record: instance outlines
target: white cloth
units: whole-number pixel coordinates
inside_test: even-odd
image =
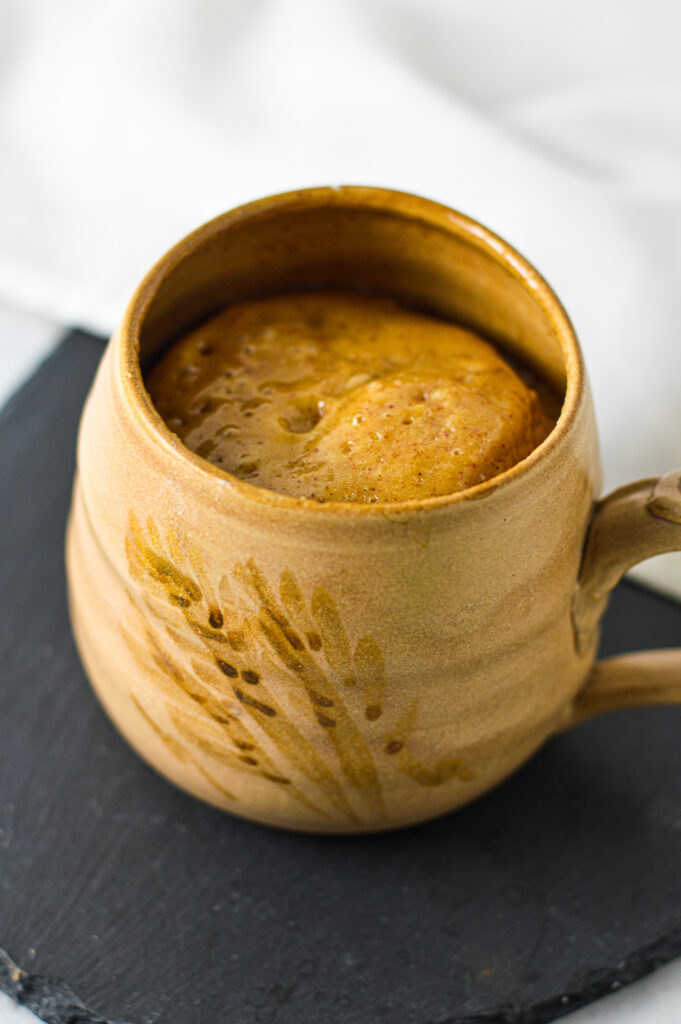
[[[70,0],[5,0],[0,7],[0,240],[0,299],[63,322],[110,331],[138,280],[161,252],[195,225],[227,208],[263,194],[312,184],[350,182],[398,187],[438,198],[487,223],[521,249],[553,283],[576,323],[585,349],[596,398],[608,486],[675,468],[681,461],[681,59],[681,7],[673,0],[369,0],[123,0],[115,4],[85,4]],[[647,577],[681,592],[681,555],[644,567]]]
[[[681,466],[681,6],[674,0],[268,0],[132,0],[86,4],[77,0],[2,0],[0,15],[0,299],[53,322],[111,331],[141,275],[169,245],[205,219],[246,200],[285,189],[347,182],[391,186],[431,196],[473,215],[509,239],[547,276],[565,302],[581,336],[594,388],[608,487]],[[677,1021],[681,974],[673,967],[658,979],[614,1000],[578,1015],[580,1022]],[[0,323],[0,376],[8,388],[47,342],[45,324],[35,320],[31,330],[7,313]],[[648,562],[640,574],[681,596],[681,555]],[[0,1021],[24,1018],[5,1009],[0,998]]]

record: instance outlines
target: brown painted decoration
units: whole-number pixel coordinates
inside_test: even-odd
[[[153,766],[184,789],[225,810],[272,825],[319,832],[358,832],[403,826],[440,815],[474,799],[514,771],[554,733],[597,713],[627,705],[681,702],[681,654],[648,652],[594,664],[599,624],[610,590],[628,567],[652,554],[681,549],[681,473],[633,484],[599,503],[600,469],[591,399],[578,341],[557,298],[535,270],[506,243],[463,215],[423,199],[377,188],[314,189],[265,199],[219,217],[180,242],[144,278],[107,350],[83,415],[68,543],[68,566],[73,623],[82,658],[99,698],[123,734]],[[237,479],[193,453],[167,428],[146,394],[143,375],[172,341],[235,301],[320,288],[371,291],[478,330],[565,395],[558,423],[545,441],[524,460],[483,484],[451,495],[390,504],[325,503],[278,494]]]

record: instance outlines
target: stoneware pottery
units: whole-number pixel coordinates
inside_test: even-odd
[[[440,815],[474,799],[514,771],[552,735],[596,713],[626,706],[681,701],[681,653],[672,651],[629,655],[594,665],[599,623],[610,591],[626,569],[648,556],[681,548],[681,473],[640,481],[599,501],[600,469],[592,402],[579,345],[561,303],[538,273],[505,242],[469,218],[428,200],[386,190],[348,187],[312,189],[268,198],[227,213],[195,231],[164,256],[141,283],[106,351],[83,414],[67,553],[73,627],[84,663],[103,706],[132,746],[171,781],[224,810],[273,825],[319,832],[348,833],[399,827]],[[377,292],[473,327],[540,372],[565,395],[561,416],[549,437],[525,460],[488,482],[450,496],[386,505],[321,504],[265,491],[224,472],[186,449],[158,416],[145,390],[143,373],[171,341],[233,301],[322,286]]]

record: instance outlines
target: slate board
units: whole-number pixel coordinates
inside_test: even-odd
[[[141,763],[114,732],[88,688],[71,639],[65,606],[62,548],[79,411],[101,350],[100,340],[74,332],[0,415],[0,737],[0,947],[0,986],[51,1023],[116,1022],[180,1024],[437,1024],[547,1021],[641,975],[681,951],[681,708],[624,712],[599,719],[553,741],[511,781],[475,805],[441,821],[400,833],[357,839],[316,838],[271,831],[217,813],[178,792]],[[605,628],[605,652],[681,642],[681,608],[632,585],[622,585],[615,595]]]

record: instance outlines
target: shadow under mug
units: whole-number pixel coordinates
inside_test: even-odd
[[[68,570],[73,626],[86,670],[107,712],[135,749],[170,780],[219,808],[268,824],[320,832],[355,832],[398,827],[440,815],[472,800],[515,770],[551,735],[596,713],[626,706],[681,701],[681,653],[673,651],[629,655],[594,665],[599,623],[609,592],[627,568],[648,556],[681,548],[681,473],[635,483],[599,502],[600,472],[592,402],[581,353],[568,317],[546,282],[510,245],[465,216],[430,201],[385,189],[319,188],[267,198],[223,215],[190,234],[158,262],[138,288],[103,358],[83,414],[78,447],[78,470],[68,533]],[[213,466],[185,448],[158,416],[144,387],[144,371],[174,339],[234,301],[289,291],[339,287],[379,293],[470,326],[534,368],[566,396],[554,431],[529,457],[497,477],[459,494],[387,505],[320,504],[261,490]]]

